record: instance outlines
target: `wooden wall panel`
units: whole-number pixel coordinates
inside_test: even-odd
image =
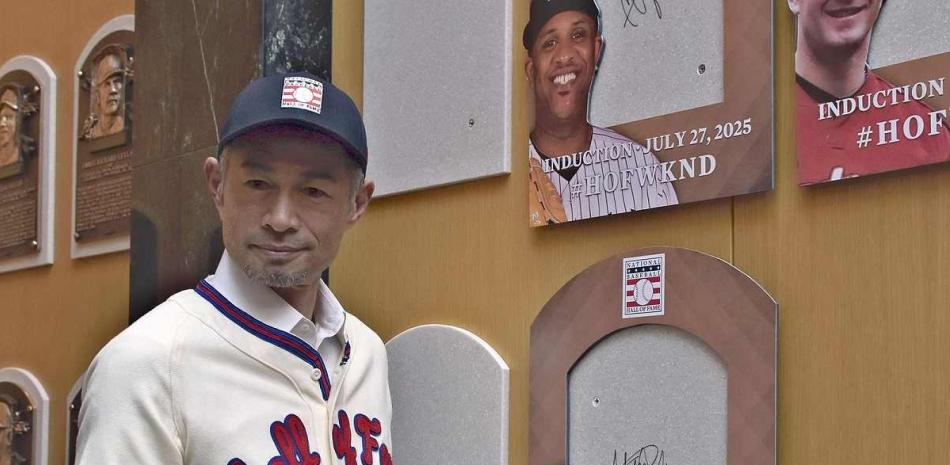
[[[0,275],[0,366],[16,366],[29,370],[39,378],[50,395],[50,437],[49,464],[61,465],[65,460],[66,398],[70,388],[105,342],[125,327],[128,316],[128,254],[124,252],[77,260],[70,259],[70,231],[72,148],[73,69],[83,46],[101,25],[114,17],[133,13],[133,0],[101,0],[78,2],[71,0],[2,1],[0,36],[0,63],[22,54],[36,56],[49,64],[58,77],[58,127],[55,158],[56,170],[55,265]]]
[[[780,304],[779,464],[944,463],[950,452],[950,310],[950,243],[944,238],[950,230],[950,165],[929,167],[800,189],[795,181],[794,70],[794,19],[783,0],[775,3],[776,29],[776,191],[766,195],[735,199],[735,265],[760,281]]]
[[[699,250],[731,260],[732,205],[729,199],[543,228],[529,228],[527,221],[527,142],[529,127],[528,85],[522,71],[526,53],[518,40],[513,40],[513,80],[512,175],[379,199],[372,204],[366,217],[350,232],[331,271],[331,285],[347,309],[368,323],[385,340],[412,326],[428,323],[443,323],[469,329],[492,345],[511,367],[510,464],[527,464],[528,346],[530,324],[547,300],[569,279],[593,263],[618,252],[651,245],[672,245]],[[362,1],[334,2],[333,80],[362,104]],[[527,20],[528,0],[515,0],[513,21],[516,39]],[[425,104],[425,95],[418,95],[420,104]],[[398,444],[393,457],[398,461]]]

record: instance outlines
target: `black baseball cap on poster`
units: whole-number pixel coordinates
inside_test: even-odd
[[[349,96],[328,81],[308,73],[288,73],[269,76],[253,81],[237,96],[221,129],[217,152],[219,156],[226,145],[241,135],[253,129],[266,126],[284,124],[298,126],[324,134],[338,141],[365,173],[367,168],[368,154],[365,127],[358,109]]]
[[[523,32],[523,44],[526,50],[530,51],[542,28],[551,18],[559,13],[566,11],[578,11],[591,17],[597,26],[600,12],[594,0],[532,0],[530,8],[530,18]]]

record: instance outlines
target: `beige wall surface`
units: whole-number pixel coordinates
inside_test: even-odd
[[[18,55],[30,55],[40,58],[52,68],[58,79],[55,172],[55,263],[51,266],[0,274],[0,367],[15,366],[29,370],[42,382],[50,396],[50,464],[62,464],[65,460],[66,396],[100,347],[126,325],[128,317],[128,254],[120,253],[78,260],[71,260],[69,234],[71,221],[73,69],[85,44],[105,22],[117,16],[133,13],[133,0],[100,0],[90,1],[58,0],[29,0],[25,1],[3,1],[0,10],[0,64]]]
[[[488,341],[511,366],[510,464],[527,464],[529,326],[543,305],[568,279],[602,258],[630,249],[660,245],[692,248],[726,259],[760,282],[780,304],[778,431],[778,463],[788,464],[943,463],[950,450],[950,309],[950,245],[941,238],[950,230],[950,164],[806,189],[796,186],[794,140],[794,21],[784,0],[775,0],[776,188],[773,192],[544,228],[527,227],[526,144],[530,123],[529,88],[522,74],[525,53],[518,40],[514,40],[512,175],[375,200],[364,219],[347,238],[331,272],[331,284],[348,309],[364,319],[386,339],[420,323],[446,323],[469,329]],[[334,2],[333,79],[361,104],[363,1]],[[514,0],[515,39],[527,20],[529,0]]]

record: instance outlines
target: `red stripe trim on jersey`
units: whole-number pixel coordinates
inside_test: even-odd
[[[222,295],[212,286],[203,279],[195,288],[196,292],[211,303],[214,307],[231,320],[250,333],[263,340],[284,349],[306,362],[311,366],[321,370],[322,375],[319,381],[322,395],[325,401],[329,399],[331,384],[329,378],[329,373],[319,353],[308,344],[291,334],[272,327],[262,322],[239,308]]]

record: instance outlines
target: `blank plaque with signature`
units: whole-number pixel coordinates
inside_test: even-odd
[[[579,360],[568,376],[569,407],[568,430],[568,463],[576,464],[597,463],[629,463],[630,458],[639,452],[646,459],[654,449],[656,454],[677,445],[675,463],[701,463],[707,465],[726,465],[727,380],[725,367],[716,353],[697,337],[674,327],[658,325],[641,325],[620,330],[604,338]],[[616,428],[602,428],[613,424]]]
[[[665,0],[599,0],[597,4],[601,10],[603,34],[605,46],[595,84],[592,89],[590,112],[590,122],[596,126],[609,127],[657,116],[723,102],[723,4],[721,0],[679,0],[672,2]]]
[[[529,406],[529,465],[641,464],[658,465],[690,464],[755,465],[775,463],[776,425],[777,304],[756,282],[725,261],[691,250],[664,247],[636,250],[601,261],[570,280],[549,301],[532,324],[530,345]]]

